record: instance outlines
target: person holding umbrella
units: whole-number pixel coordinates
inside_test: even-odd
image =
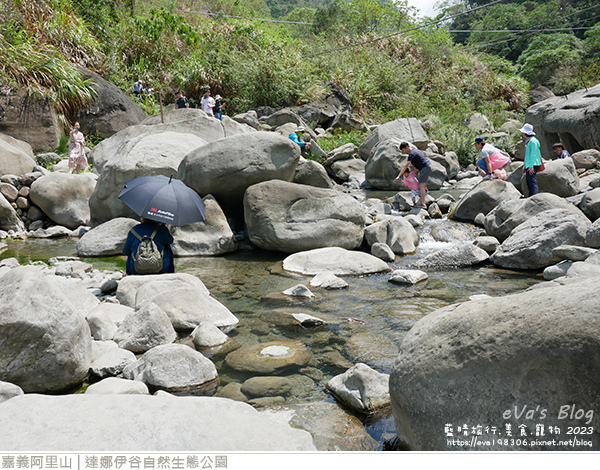
[[[127,256],[127,274],[151,274],[174,273],[173,253],[170,245],[175,241],[165,225],[180,226],[204,221],[205,207],[201,197],[193,190],[179,180],[160,175],[138,177],[126,183],[118,198],[132,209],[141,217],[141,223],[131,229],[122,252]]]
[[[129,232],[122,252],[127,255],[126,270],[127,275],[144,274],[151,274],[174,273],[174,266],[173,253],[170,245],[173,243],[174,239],[165,225],[156,222],[152,220],[141,217],[141,223],[132,228]]]

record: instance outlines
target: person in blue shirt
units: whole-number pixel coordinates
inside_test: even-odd
[[[571,157],[570,153],[565,149],[563,144],[559,142],[560,143],[555,143],[553,146],[553,150],[559,159],[563,159],[569,157]]]
[[[291,140],[299,146],[300,146],[302,153],[303,153],[308,149],[310,148],[311,144],[311,142],[307,142],[303,141],[301,137],[303,132],[306,130],[301,126],[297,128],[296,132],[289,134],[289,139]]]
[[[398,181],[410,165],[415,171],[418,171],[418,177],[420,196],[420,203],[414,206],[418,208],[426,208],[426,204],[425,200],[427,192],[427,182],[432,169],[431,162],[422,151],[415,148],[410,149],[410,145],[406,142],[402,142],[400,145],[400,151],[404,154],[408,154],[407,162],[401,170],[397,178],[393,181]]]
[[[154,240],[159,250],[163,252],[163,268],[158,274],[174,272],[174,263],[171,245],[174,240],[166,226],[142,217],[141,223],[132,228],[142,239],[145,236],[149,237],[153,234],[154,230],[158,227]],[[122,252],[127,255],[126,270],[127,275],[132,275],[137,274],[135,271],[133,256],[137,254],[137,251],[140,241],[130,230]]]

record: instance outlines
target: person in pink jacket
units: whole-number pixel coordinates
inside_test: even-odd
[[[478,150],[480,150],[480,159],[476,162],[481,175],[486,179],[494,179],[499,177],[499,175],[506,174],[498,171],[511,162],[511,158],[502,154],[500,150],[490,144],[484,142],[484,138],[480,136],[475,138],[475,145]]]
[[[420,191],[419,182],[415,171],[410,172],[410,174],[408,170],[405,170],[402,180],[402,184],[407,187],[411,190],[411,194],[413,205],[416,205],[416,198],[420,196]],[[398,181],[399,177],[394,180],[394,181]]]

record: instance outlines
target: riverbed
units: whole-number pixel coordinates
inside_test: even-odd
[[[496,296],[521,291],[542,280],[538,273],[525,273],[496,268],[490,263],[475,268],[428,271],[429,279],[412,287],[404,287],[389,282],[390,273],[344,278],[349,287],[338,291],[309,287],[310,277],[282,271],[282,261],[287,254],[263,251],[242,243],[242,250],[224,256],[175,258],[176,271],[190,273],[201,279],[214,297],[226,306],[240,321],[239,326],[228,335],[241,346],[283,339],[297,339],[307,346],[314,360],[309,366],[287,373],[286,377],[294,383],[293,394],[286,399],[286,404],[293,404],[334,400],[324,389],[325,382],[360,361],[381,372],[389,373],[398,353],[398,346],[406,332],[422,317],[439,308],[458,302],[467,301],[470,296],[481,294]],[[415,254],[396,258],[395,262],[389,264],[392,269],[405,268],[430,253],[458,243],[469,243],[483,231],[472,225],[440,219],[428,221],[418,229],[421,241]],[[75,239],[51,239],[7,240],[8,249],[0,254],[0,258],[16,257],[22,265],[32,261],[44,261],[57,256],[76,256]],[[390,413],[382,412],[375,419],[364,416],[367,429],[383,449],[394,437],[395,431]],[[231,382],[242,382],[252,375],[229,369],[224,360],[227,351],[220,351],[210,357],[217,367],[221,387]],[[125,270],[125,257],[81,259],[100,270]],[[326,322],[314,328],[306,328],[289,320],[289,313],[306,313]],[[288,297],[282,291],[301,283],[307,285],[316,296],[312,298]],[[189,341],[184,333],[178,341]]]

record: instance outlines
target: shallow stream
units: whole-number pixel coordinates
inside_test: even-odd
[[[412,287],[404,287],[388,282],[389,273],[343,278],[350,284],[347,289],[329,290],[309,287],[316,297],[309,299],[283,296],[281,292],[300,283],[307,285],[312,277],[284,272],[280,262],[288,255],[251,249],[217,257],[176,258],[176,271],[190,273],[200,278],[214,297],[230,309],[240,321],[239,326],[228,334],[242,346],[281,339],[295,339],[305,344],[315,360],[312,365],[285,375],[294,385],[292,396],[287,398],[286,404],[291,404],[333,400],[324,389],[324,384],[332,377],[343,372],[357,362],[362,362],[381,372],[389,373],[397,355],[400,341],[415,322],[432,311],[450,304],[463,301],[476,294],[500,295],[524,290],[542,279],[534,273],[525,273],[495,268],[490,264],[475,268],[428,272],[429,280]],[[469,243],[481,232],[475,226],[444,220],[430,220],[418,230],[422,237],[416,254],[395,259],[389,266],[393,269],[406,267],[430,253],[456,243]],[[26,241],[8,240],[8,249],[0,254],[0,258],[16,257],[22,264],[37,260],[45,261],[54,256],[76,256],[75,239],[42,240],[31,239]],[[366,419],[365,424],[370,434],[383,446],[394,437],[393,419],[384,412],[378,419]],[[210,357],[218,368],[221,387],[232,381],[243,382],[251,375],[232,370],[224,363],[224,353]],[[125,270],[124,257],[81,259],[101,270]],[[324,320],[324,325],[309,329],[290,322],[288,313],[306,313]]]

